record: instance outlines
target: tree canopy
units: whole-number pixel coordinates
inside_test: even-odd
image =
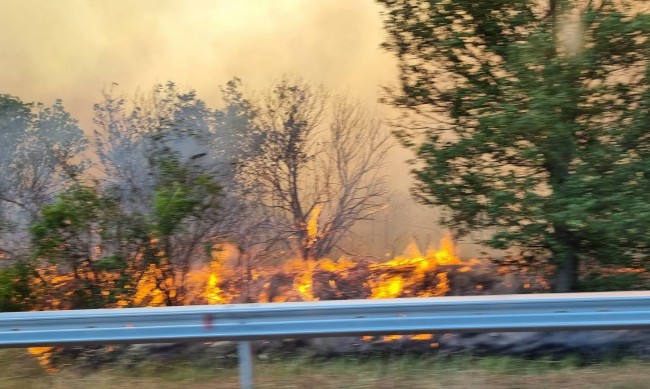
[[[0,256],[14,259],[26,252],[27,236],[24,231],[38,215],[40,208],[54,198],[56,193],[66,187],[84,168],[82,153],[87,149],[88,141],[76,120],[65,109],[60,99],[49,107],[39,103],[24,103],[18,98],[10,95],[0,94],[0,142],[2,149],[0,156],[0,232]]]
[[[418,183],[414,190],[421,202],[442,207],[448,211],[442,221],[460,235],[483,229],[495,231],[486,243],[495,248],[519,247],[529,257],[542,258],[545,252],[556,266],[555,291],[577,291],[580,264],[591,260],[601,264],[628,263],[645,259],[650,251],[650,185],[648,168],[650,161],[650,17],[621,2],[552,0],[440,1],[378,0],[385,6],[385,25],[390,37],[384,46],[399,58],[400,88],[392,96],[392,104],[415,113],[413,122],[399,131],[402,141],[416,151],[414,174]]]

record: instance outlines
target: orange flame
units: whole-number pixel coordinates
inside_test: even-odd
[[[253,270],[254,277],[243,278],[239,262],[235,260],[240,254],[234,246],[222,245],[213,253],[211,262],[205,267],[195,269],[188,275],[186,289],[190,291],[186,303],[226,304],[237,301],[245,284],[248,296],[253,296],[252,300],[261,302],[310,301],[319,300],[324,292],[324,298],[361,298],[365,296],[372,299],[387,298],[441,296],[450,291],[447,269],[439,267],[458,265],[454,268],[468,270],[474,262],[463,262],[455,254],[455,248],[451,236],[446,236],[441,240],[439,249],[428,249],[424,255],[414,240],[409,244],[402,255],[382,263],[358,262],[342,256],[338,261],[325,258],[314,260],[295,259],[284,262],[279,273],[277,268],[258,267]],[[164,293],[160,291],[156,282],[160,283],[160,269],[151,264],[138,284],[133,299],[134,305],[164,305]],[[310,238],[316,237],[320,207],[315,207],[306,226]],[[353,288],[355,292],[349,292],[345,289]]]
[[[47,372],[52,373],[56,372],[59,370],[51,364],[52,359],[52,355],[55,349],[54,347],[30,347],[26,349],[28,353],[36,358],[39,363]]]
[[[307,233],[310,243],[312,243],[316,240],[318,232],[318,222],[319,218],[322,208],[320,205],[316,205],[311,212],[306,226]]]
[[[227,245],[221,245],[218,250],[212,252],[212,260],[209,266],[209,274],[205,288],[202,294],[208,304],[227,304],[232,302],[235,296],[233,294],[222,288],[222,284],[228,276],[232,276],[232,272],[228,268],[226,264],[228,257],[233,255],[236,250],[233,246]]]
[[[447,272],[438,272],[435,276],[435,287],[422,288],[428,275],[439,266],[450,265],[458,265],[462,263],[455,255],[455,247],[451,236],[447,235],[441,239],[440,249],[427,251],[426,255],[422,254],[416,242],[412,241],[407,247],[404,255],[384,263],[373,265],[374,269],[379,270],[381,274],[378,279],[368,281],[368,285],[371,289],[371,299],[388,298],[396,298],[408,295],[420,297],[440,296],[447,294],[450,290]],[[427,340],[432,339],[432,334],[419,334],[408,337],[412,340]],[[385,342],[389,342],[404,338],[400,335],[387,335],[381,339]],[[368,337],[361,338],[367,341]]]
[[[150,264],[137,284],[135,295],[133,297],[133,303],[136,305],[144,305],[152,307],[161,306],[165,306],[165,297],[164,293],[160,288],[157,281],[162,278],[162,271],[154,264]],[[165,280],[166,283],[173,283],[173,280]]]
[[[377,280],[369,280],[368,284],[372,291],[370,298],[376,299],[383,298],[395,298],[407,295],[424,297],[445,295],[449,290],[448,280],[446,272],[440,272],[434,276],[437,280],[434,288],[421,289],[428,274],[439,266],[444,265],[454,265],[463,263],[455,256],[455,248],[451,236],[444,236],[441,242],[441,248],[437,250],[428,250],[426,255],[422,254],[416,242],[412,241],[407,247],[405,254],[387,262],[372,266],[382,274]]]

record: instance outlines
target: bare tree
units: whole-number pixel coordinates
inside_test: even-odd
[[[359,221],[369,219],[383,207],[386,193],[382,167],[391,144],[389,133],[384,131],[380,122],[369,115],[360,104],[353,103],[343,97],[331,96],[322,88],[316,88],[300,80],[291,80],[284,78],[255,103],[255,124],[261,134],[259,152],[252,158],[243,162],[238,175],[239,181],[274,218],[274,229],[282,234],[303,259],[321,258],[337,247],[342,237]]]

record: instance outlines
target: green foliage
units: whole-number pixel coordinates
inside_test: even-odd
[[[6,312],[30,310],[33,306],[36,293],[31,284],[31,277],[33,273],[33,266],[29,263],[25,261],[21,261],[11,265],[0,268],[0,312]]]
[[[118,271],[126,268],[127,264],[124,258],[118,255],[114,255],[112,256],[107,256],[102,258],[98,260],[94,263],[94,267],[99,270],[110,271]]]
[[[116,210],[115,200],[101,195],[96,188],[76,183],[65,191],[59,194],[55,202],[42,208],[40,217],[31,227],[34,258],[45,267],[49,264],[57,265],[53,274],[50,270],[41,277],[43,282],[50,283],[56,278],[58,271],[71,273],[72,279],[61,286],[57,293],[51,292],[48,298],[63,307],[70,308],[99,308],[115,302],[116,296],[124,293],[125,281],[129,277],[118,277],[117,281],[105,271],[111,271],[120,275],[129,265],[118,256],[97,257],[96,249],[101,247],[100,253],[110,248],[111,238],[115,224],[119,222],[119,214]]]
[[[629,273],[605,275],[596,273],[592,273],[585,276],[581,281],[579,291],[584,292],[602,292],[628,290],[648,290],[648,280],[639,273]]]
[[[184,187],[178,183],[174,183],[170,188],[160,189],[156,191],[155,200],[155,210],[158,221],[157,227],[161,235],[171,235],[179,226],[182,220],[194,210],[199,201],[190,197]]]
[[[221,187],[212,179],[205,174],[193,174],[189,168],[180,164],[176,158],[168,158],[159,162],[161,173],[161,178],[154,196],[154,209],[156,224],[154,228],[162,236],[170,236],[181,228],[183,221],[191,217],[200,218],[202,213],[208,210],[213,210],[219,207],[218,198],[221,193]]]
[[[386,8],[386,26],[391,38],[386,45],[400,60],[401,88],[393,103],[416,111],[426,121],[424,134],[407,127],[398,133],[405,144],[415,147],[417,167],[414,172],[419,183],[415,191],[421,201],[449,210],[443,222],[462,235],[482,228],[497,231],[486,243],[496,248],[519,247],[532,258],[548,252],[557,266],[555,290],[576,290],[580,260],[591,258],[609,264],[624,264],[650,252],[650,186],[647,177],[650,160],[650,41],[650,16],[618,8],[610,2],[580,8],[580,2],[554,0],[547,3],[524,1],[437,1],[379,0]],[[571,29],[569,14],[579,15]]]
[[[36,257],[45,257],[50,261],[54,262],[70,260],[80,256],[85,259],[87,254],[84,237],[89,237],[101,228],[102,221],[101,217],[111,205],[109,201],[100,197],[95,188],[82,186],[77,184],[59,195],[55,202],[42,208],[40,219],[32,225],[31,229]]]

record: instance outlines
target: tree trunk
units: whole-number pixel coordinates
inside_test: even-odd
[[[578,273],[579,259],[575,253],[568,253],[562,262],[558,263],[557,265],[553,287],[553,291],[557,293],[563,293],[576,292],[578,288]]]
[[[557,293],[565,293],[576,292],[578,289],[579,263],[578,248],[575,237],[572,232],[567,229],[562,223],[558,223],[554,227],[553,237],[555,242],[554,258],[556,262],[556,267],[553,285],[553,291]]]

